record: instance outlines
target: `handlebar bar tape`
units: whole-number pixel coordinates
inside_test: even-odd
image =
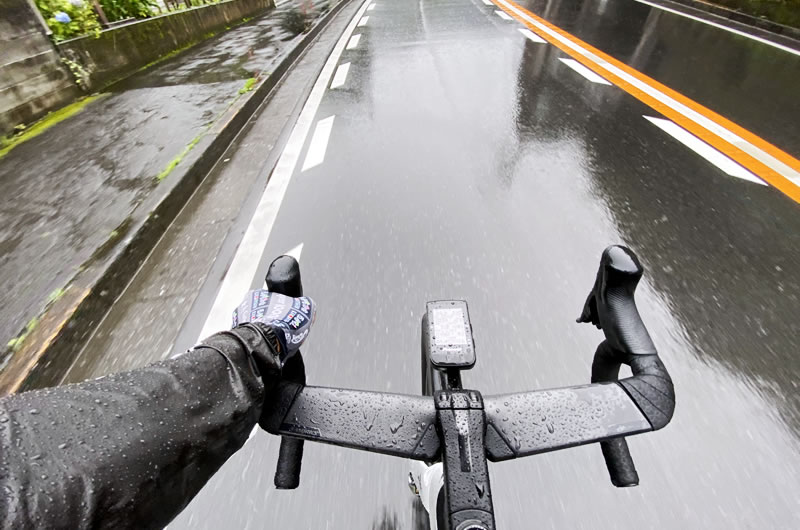
[[[274,483],[277,489],[296,489],[299,485],[304,443],[302,439],[284,436],[281,440],[277,467],[274,479]],[[299,351],[287,360],[282,369],[282,379],[304,386],[306,382],[304,361]]]
[[[281,439],[278,461],[274,478],[274,484],[277,489],[296,489],[299,485],[300,476],[304,446],[303,440],[284,436]]]
[[[623,387],[645,416],[655,430],[659,430],[668,424],[674,414],[675,398],[673,382],[665,367],[657,355],[633,355],[625,362],[631,366],[633,377],[620,380],[619,384]]]
[[[592,382],[601,382],[616,381],[621,361],[631,366],[633,377],[617,381],[636,405],[655,431],[667,425],[671,419],[674,411],[674,388],[670,376],[656,354],[644,355],[625,355],[612,349],[607,340],[598,347],[592,367]],[[615,486],[622,487],[638,485],[638,476],[626,442],[624,437],[601,442],[601,447],[612,482]]]
[[[630,487],[638,485],[639,479],[626,439],[622,437],[600,442],[601,449],[612,484],[617,487]],[[618,382],[620,363],[619,355],[615,355],[605,340],[598,348],[595,354],[592,366],[591,383],[603,382]]]
[[[639,484],[639,478],[625,438],[617,438],[606,441],[600,443],[603,454],[612,484],[617,487],[631,487]]]

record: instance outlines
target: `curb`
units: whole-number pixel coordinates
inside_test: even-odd
[[[793,48],[800,48],[800,29],[780,24],[725,7],[699,0],[650,0],[651,2],[699,16],[710,14],[723,19],[734,22],[741,29],[756,29],[759,36],[770,39]]]
[[[101,247],[64,290],[63,295],[52,303],[40,316],[35,330],[30,330],[20,350],[15,353],[0,373],[0,395],[58,384],[66,370],[71,366],[84,344],[117,298],[122,293],[169,226],[224,152],[284,76],[328,24],[351,0],[340,0],[293,46],[282,55],[272,71],[248,97],[240,97],[213,123],[192,152],[194,160],[182,171],[175,171],[158,187],[164,191],[153,193],[140,204],[120,226],[116,240],[108,242]]]

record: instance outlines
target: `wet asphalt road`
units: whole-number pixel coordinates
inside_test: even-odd
[[[638,252],[648,271],[637,296],[641,313],[675,381],[678,401],[675,418],[665,430],[629,441],[642,480],[639,488],[619,490],[610,485],[598,446],[591,446],[490,466],[498,528],[797,528],[800,524],[800,408],[799,390],[800,207],[775,189],[728,176],[641,117],[658,114],[616,87],[591,83],[558,60],[567,56],[551,45],[531,42],[479,0],[376,1],[357,48],[345,51],[339,63],[352,63],[344,87],[326,92],[314,121],[336,116],[323,164],[301,172],[307,140],[260,263],[262,275],[271,258],[303,242],[302,265],[306,292],[319,303],[318,321],[304,351],[310,384],[412,393],[419,392],[419,326],[427,299],[462,298],[469,302],[477,349],[478,365],[464,376],[465,385],[489,394],[588,382],[590,361],[601,332],[575,323],[605,245],[624,242]],[[553,2],[521,4],[625,62],[714,109],[797,156],[799,57],[631,1]],[[218,474],[174,523],[173,528],[412,528],[412,499],[405,484],[407,469],[404,461],[307,443],[300,490],[280,493],[272,487],[278,440],[259,432]]]

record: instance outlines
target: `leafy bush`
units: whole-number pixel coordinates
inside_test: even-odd
[[[297,8],[293,8],[284,13],[281,22],[281,28],[291,34],[296,35],[306,31],[311,25],[311,17],[306,13]]]
[[[95,12],[86,0],[36,0],[36,4],[51,30],[56,41],[60,41],[90,33],[96,33],[100,31],[100,25]]]
[[[60,41],[92,33],[99,33],[101,28],[98,17],[89,0],[36,0],[36,4],[51,30],[56,41]],[[131,18],[146,18],[152,16],[158,7],[156,0],[98,0],[109,22]]]
[[[157,5],[155,0],[99,0],[107,19],[112,22],[129,18],[146,18],[152,16]]]

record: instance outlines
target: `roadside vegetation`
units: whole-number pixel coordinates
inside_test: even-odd
[[[746,14],[760,18],[764,18],[773,22],[797,28],[800,28],[800,0],[707,0],[727,8],[736,10]]]
[[[50,113],[38,121],[28,126],[20,125],[15,128],[9,136],[4,137],[0,136],[0,159],[17,146],[30,139],[44,132],[53,126],[83,110],[88,104],[104,96],[99,94],[82,98],[76,101],[71,104]]]
[[[36,0],[37,6],[48,26],[53,33],[54,40],[60,41],[87,34],[100,32],[101,26],[95,11],[89,3],[82,0]]]
[[[208,4],[217,3],[222,0],[164,0],[160,2],[156,0],[34,0],[52,33],[53,39],[57,42],[89,34],[98,34],[102,29],[130,21],[147,18],[170,12],[179,11]]]

